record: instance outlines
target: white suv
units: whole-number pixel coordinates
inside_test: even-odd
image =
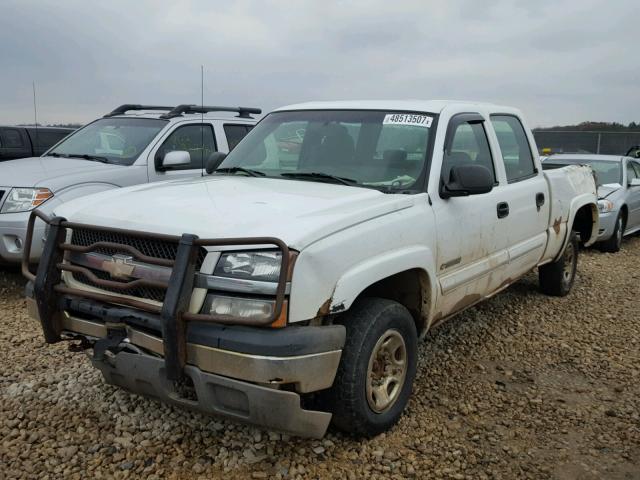
[[[29,211],[38,208],[49,215],[56,206],[71,199],[111,189],[157,181],[202,175],[207,159],[217,152],[228,153],[257,122],[251,115],[262,113],[258,108],[185,105],[171,107],[125,104],[75,132],[53,147],[42,156],[3,162],[0,166],[0,262],[19,262],[22,257]],[[41,254],[43,231],[41,227],[35,231],[31,260],[36,261]]]

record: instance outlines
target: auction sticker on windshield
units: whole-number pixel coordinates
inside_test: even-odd
[[[383,121],[383,125],[403,125],[418,126],[427,128],[431,127],[432,122],[433,118],[429,116],[417,114],[403,113],[386,114]]]

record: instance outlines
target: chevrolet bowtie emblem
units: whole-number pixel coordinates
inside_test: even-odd
[[[102,264],[102,269],[110,274],[111,279],[124,280],[128,280],[136,267],[132,264],[133,260],[133,257],[128,255],[119,254],[115,254],[108,260],[104,260]]]

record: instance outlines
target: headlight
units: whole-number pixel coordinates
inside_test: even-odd
[[[266,321],[273,315],[275,307],[275,300],[267,300],[246,298],[223,296],[209,294],[206,299],[205,306],[203,313],[207,314],[214,315],[232,320],[244,319],[251,322],[262,322]]]
[[[222,254],[214,271],[214,276],[226,277],[271,282],[277,282],[279,278],[282,260],[282,256],[281,252],[266,251],[255,251],[253,252],[235,252]]]
[[[7,196],[0,213],[8,213],[27,212],[41,205],[53,196],[53,194],[48,188],[12,188]]]
[[[600,213],[606,213],[610,212],[614,209],[614,205],[611,201],[607,200],[598,200],[598,209]]]

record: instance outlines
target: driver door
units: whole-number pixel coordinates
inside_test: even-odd
[[[441,298],[439,309],[443,318],[476,302],[502,285],[508,264],[507,241],[507,231],[504,212],[500,205],[506,202],[503,189],[498,180],[497,170],[486,131],[485,118],[478,114],[464,114],[455,115],[448,125],[441,171],[441,184],[448,181],[451,169],[465,164],[485,165],[492,173],[494,178],[494,188],[488,193],[442,199],[438,194],[431,194],[437,227],[437,257],[438,278]]]

